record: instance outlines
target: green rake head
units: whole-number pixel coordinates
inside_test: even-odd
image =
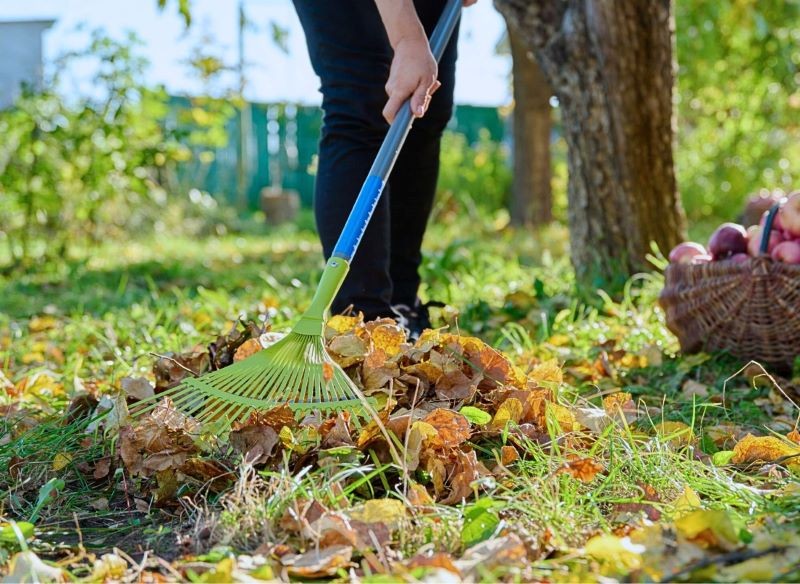
[[[340,258],[330,258],[311,305],[291,332],[269,347],[237,363],[197,378],[191,378],[139,405],[131,414],[136,418],[155,408],[164,397],[170,398],[176,407],[202,424],[221,423],[226,426],[245,419],[254,411],[260,411],[286,404],[299,414],[312,411],[333,412],[347,410],[356,414],[373,413],[374,400],[365,397],[336,362],[327,353],[323,339],[324,319],[329,306],[348,270],[348,263]]]

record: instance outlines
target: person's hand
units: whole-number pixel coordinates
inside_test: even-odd
[[[463,5],[464,7],[468,7],[474,5],[479,0],[463,0]]]
[[[429,47],[428,40],[422,35],[402,39],[394,46],[394,55],[391,66],[389,78],[385,87],[388,96],[388,100],[383,110],[383,116],[391,124],[404,101],[411,96],[411,105],[412,113],[417,117],[423,116],[429,104],[432,95],[441,85],[437,79],[438,67]]]

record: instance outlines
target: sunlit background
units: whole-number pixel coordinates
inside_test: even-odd
[[[239,62],[239,33],[243,32],[247,82],[244,93],[247,99],[258,101],[293,101],[309,104],[319,103],[318,84],[308,59],[303,32],[290,0],[246,0],[242,2],[247,22],[244,30],[240,31],[239,2],[231,0],[195,0],[192,4],[192,26],[188,29],[174,7],[161,12],[154,1],[140,0],[132,2],[93,0],[0,0],[0,20],[51,19],[55,21],[43,36],[44,62],[51,63],[65,51],[84,48],[93,29],[104,29],[110,36],[120,36],[131,30],[143,41],[141,53],[151,62],[149,81],[165,85],[170,92],[194,94],[204,89],[185,62],[198,46],[233,67]],[[496,105],[508,103],[510,94],[509,72],[510,58],[496,53],[496,45],[505,33],[505,24],[489,0],[482,0],[464,14],[459,49],[460,56],[456,98],[458,103]],[[73,90],[84,94],[92,91],[89,67],[74,66],[68,71]],[[238,87],[238,75],[231,73],[219,81]]]

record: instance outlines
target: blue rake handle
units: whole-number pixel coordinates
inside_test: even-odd
[[[409,99],[403,103],[384,140],[347,220],[332,255],[343,259],[348,263],[352,260],[379,200],[384,187],[414,120]],[[439,62],[460,17],[462,0],[449,0],[430,39],[430,45],[433,56]]]

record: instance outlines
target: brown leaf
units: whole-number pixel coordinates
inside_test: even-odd
[[[197,451],[194,440],[199,431],[199,426],[192,419],[175,409],[171,401],[166,398],[135,427],[125,426],[120,429],[119,451],[125,465],[132,475],[149,476],[155,472],[179,468],[189,456]]]
[[[466,452],[456,451],[456,463],[451,471],[450,490],[450,494],[439,502],[446,505],[459,503],[463,500],[468,499],[474,493],[472,483],[480,478],[481,476],[490,474],[477,459],[475,451]]]
[[[292,428],[298,426],[295,414],[287,404],[284,404],[265,411],[253,411],[247,419],[243,422],[235,422],[231,428],[235,430],[250,426],[268,426],[278,432],[285,426]]]
[[[291,506],[286,509],[279,522],[281,529],[294,533],[300,533],[308,525],[312,524],[325,514],[328,510],[319,502],[315,500],[310,500],[299,497],[292,502]]]
[[[334,418],[330,418],[323,423],[319,428],[319,432],[322,438],[322,448],[333,448],[343,446],[355,446],[350,431],[350,426],[349,421],[350,417],[348,412],[339,412]]]
[[[120,387],[127,396],[138,400],[142,400],[150,398],[154,396],[154,388],[147,379],[139,377],[138,378],[126,377],[120,380]]]
[[[111,461],[111,457],[107,456],[100,459],[96,461],[93,473],[93,477],[98,480],[103,478],[107,476],[110,471]]]
[[[348,367],[356,363],[363,361],[368,349],[368,345],[366,341],[360,337],[354,332],[333,337],[329,343],[328,348],[336,362],[343,368]]]
[[[258,351],[261,347],[257,340],[265,330],[262,326],[253,322],[239,322],[233,326],[227,334],[218,336],[216,340],[208,345],[207,355],[212,369],[221,369],[233,363],[236,352],[249,340],[255,340],[258,344],[257,349],[255,344],[251,344],[249,350]]]
[[[525,565],[527,558],[527,551],[524,543],[515,533],[510,534],[485,541],[470,547],[455,564],[460,568],[465,580],[470,581],[479,579],[479,574],[489,573],[500,566],[506,568]]]
[[[251,464],[257,465],[266,463],[272,456],[280,440],[278,434],[271,426],[265,425],[244,425],[230,432],[229,439],[232,448],[241,454]]]
[[[503,466],[507,466],[512,463],[519,459],[519,454],[517,450],[512,446],[505,445],[501,447],[501,462]]]
[[[444,552],[437,552],[430,555],[426,555],[418,554],[411,558],[405,562],[405,567],[410,570],[418,568],[429,568],[442,569],[453,573],[460,577],[461,573],[454,563],[451,555]]]
[[[185,378],[198,376],[210,370],[211,364],[209,354],[205,351],[196,351],[188,353],[178,354],[170,353],[158,359],[154,365],[153,370],[156,381],[155,391],[159,393],[176,386]]]
[[[438,433],[434,436],[428,437],[428,442],[432,448],[447,448],[456,447],[460,445],[469,438],[471,432],[469,421],[461,414],[448,409],[437,408],[421,420],[435,428]]]
[[[592,458],[582,458],[573,455],[563,466],[556,471],[556,474],[568,474],[574,478],[584,483],[589,483],[595,478],[597,474],[604,471],[604,466]]]
[[[280,559],[282,565],[286,566],[288,575],[299,578],[317,578],[334,576],[338,570],[350,567],[353,547],[343,545],[337,545],[321,550],[314,549],[302,554],[287,554]]]
[[[218,461],[193,457],[187,460],[180,468],[180,471],[186,475],[208,485],[212,491],[218,492],[223,490],[230,483],[233,478],[231,470]]]

